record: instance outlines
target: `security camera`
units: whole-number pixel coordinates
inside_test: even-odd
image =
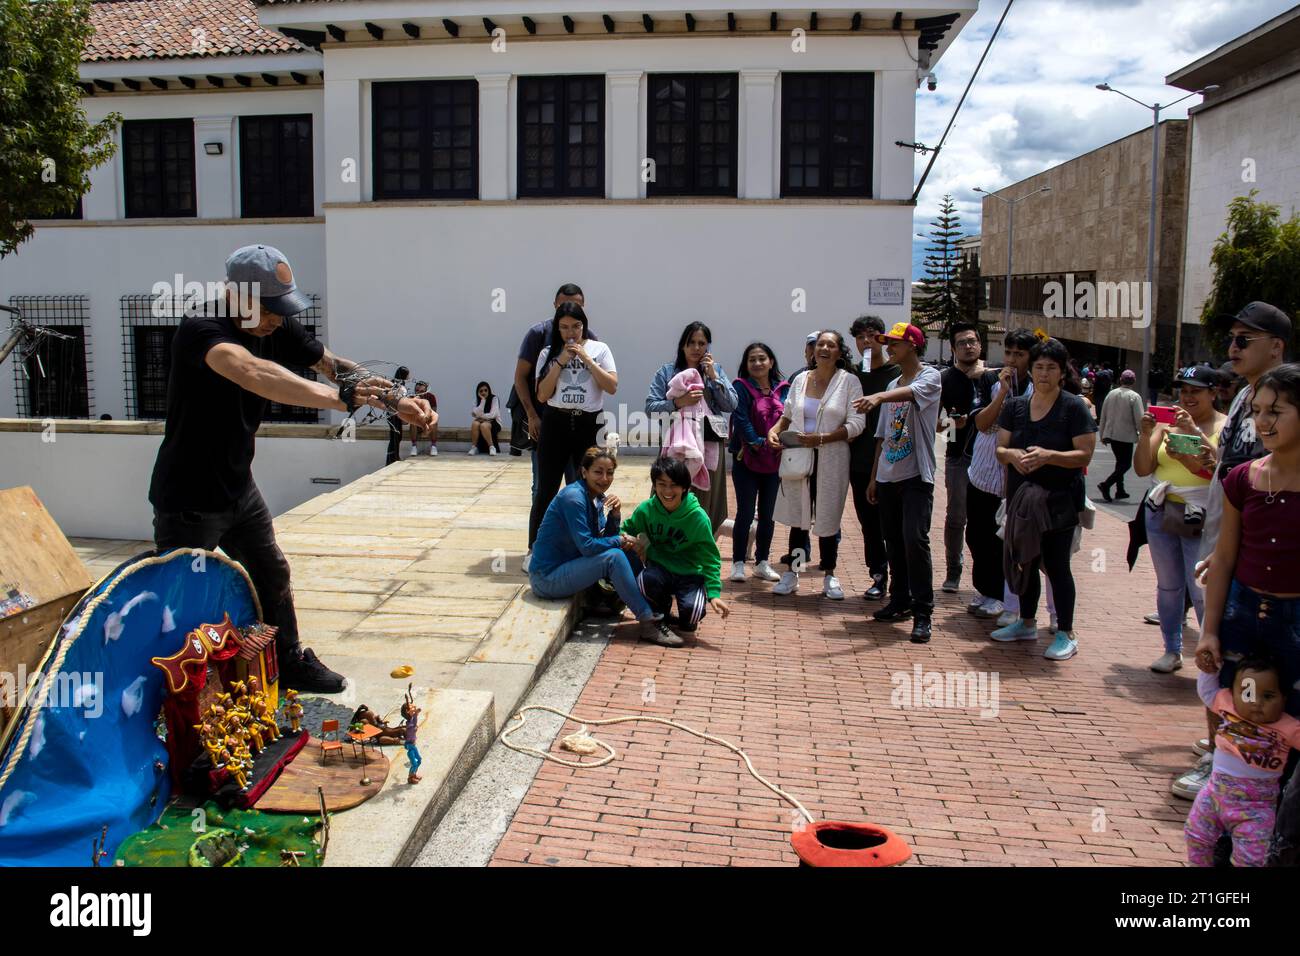
[[[927,89],[933,93],[937,88],[937,79],[934,73],[932,72],[926,75]]]

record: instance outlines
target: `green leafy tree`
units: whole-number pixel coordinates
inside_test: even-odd
[[[937,218],[931,222],[930,241],[924,261],[925,275],[913,299],[913,321],[929,333],[946,340],[952,325],[964,321],[961,285],[961,257],[957,243],[961,240],[960,218],[951,195],[945,195]]]
[[[34,233],[29,219],[66,215],[89,187],[89,171],[113,156],[112,134],[122,118],[115,113],[92,125],[80,105],[79,70],[81,52],[92,32],[89,0],[0,0],[0,185],[0,258],[13,252]]]
[[[1214,274],[1211,292],[1202,309],[1201,322],[1207,343],[1216,354],[1226,354],[1230,320],[1223,318],[1235,314],[1252,301],[1264,301],[1281,309],[1295,319],[1300,318],[1300,213],[1282,221],[1279,207],[1271,203],[1256,201],[1257,190],[1252,190],[1249,196],[1236,197],[1229,205],[1226,230],[1215,243],[1210,259]],[[1293,333],[1290,355],[1300,342]]]

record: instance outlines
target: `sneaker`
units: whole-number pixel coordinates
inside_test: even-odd
[[[1018,612],[1009,610],[1004,610],[996,619],[995,624],[1000,628],[1006,627],[1020,620]]]
[[[1145,615],[1143,619],[1146,624],[1158,626],[1160,622],[1158,613],[1151,613],[1146,615]]]
[[[1120,500],[1125,500],[1131,498],[1130,494],[1125,491],[1121,489],[1114,492],[1114,497],[1117,501]]]
[[[636,620],[640,623],[657,623],[663,621],[665,617],[664,613],[652,612],[648,617],[638,617]]]
[[[837,578],[833,574],[828,574],[824,576],[823,592],[824,596],[832,600],[844,600],[844,594]]]
[[[872,614],[874,620],[882,622],[892,622],[904,620],[912,617],[912,611],[909,605],[900,603],[896,604],[892,601]]]
[[[745,568],[745,563],[742,561],[737,561],[733,563],[731,574],[729,579],[734,582],[742,582],[746,579]]]
[[[887,576],[883,574],[872,575],[873,580],[873,584],[863,595],[866,600],[881,600],[885,597],[887,584]]]
[[[799,583],[799,576],[797,572],[791,571],[786,571],[781,574],[779,581],[771,592],[778,595],[788,595],[793,594],[797,591]]]
[[[1001,642],[1013,642],[1022,640],[1037,641],[1038,633],[1035,624],[1026,622],[1017,617],[1011,624],[994,630],[989,636],[993,640]]]
[[[773,569],[768,561],[764,560],[756,563],[752,573],[752,577],[765,581],[772,582],[779,581],[781,577],[780,573]]]
[[[1064,631],[1057,630],[1053,641],[1045,651],[1043,656],[1048,659],[1058,661],[1068,660],[1077,654],[1077,641]]]
[[[436,457],[438,454],[437,445],[431,445],[429,451],[429,456]]]
[[[471,446],[466,454],[473,456],[479,454],[478,450],[476,446]]]
[[[909,639],[911,643],[924,644],[930,642],[932,633],[931,620],[929,617],[917,616],[914,621]]]
[[[1059,630],[1057,617],[1054,613],[1049,616],[1049,631],[1054,634]]]
[[[664,621],[660,620],[653,625],[652,632],[652,641],[659,645],[667,647],[679,647],[684,646],[685,642],[683,638],[674,633],[667,625]]]
[[[410,455],[413,457],[418,456],[419,453],[417,444],[413,443],[410,450]]]
[[[311,648],[303,648],[286,660],[282,661],[279,680],[282,687],[289,688],[302,692],[337,693],[343,690],[346,682],[344,678],[324,665]]]
[[[498,453],[496,447],[490,445],[488,453],[491,456],[496,456]]]
[[[1192,745],[1192,750],[1194,754],[1201,755],[1212,753],[1209,738],[1201,738]]]
[[[1167,652],[1150,665],[1150,670],[1159,673],[1169,674],[1181,669],[1183,661],[1181,654],[1173,652]]]
[[[528,575],[530,568],[532,553],[530,549],[524,557],[522,563],[522,572]]]
[[[1213,771],[1213,752],[1202,755],[1194,767],[1176,779],[1171,787],[1171,792],[1177,797],[1188,800],[1194,800],[1199,792],[1207,783]]]
[[[952,576],[945,579],[941,586],[941,590],[946,593],[955,593],[959,590],[960,575]]]
[[[998,619],[1004,614],[1004,605],[1000,600],[993,598],[985,598],[983,604],[974,611],[975,616],[982,619]]]
[[[976,614],[980,608],[984,606],[985,603],[988,599],[983,595],[977,592],[970,600],[966,607],[967,613]]]

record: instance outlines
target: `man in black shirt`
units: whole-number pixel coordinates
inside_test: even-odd
[[[275,541],[272,517],[251,475],[255,437],[268,402],[352,412],[362,405],[388,409],[412,424],[430,425],[437,418],[424,401],[401,396],[388,381],[375,377],[337,387],[295,375],[287,366],[309,367],[332,381],[358,366],[331,353],[292,317],[310,306],[310,299],[297,288],[289,264],[281,252],[264,244],[238,248],[226,262],[228,286],[225,299],[214,300],[181,321],[173,340],[164,437],[153,470],[149,499],[154,508],[155,545],[159,552],[179,548],[222,549],[248,571],[262,606],[264,622],[278,627],[277,643],[281,684],[298,690],[331,693],[343,690],[345,680],[322,664],[313,652],[300,646],[287,562]]]
[[[863,596],[869,600],[881,600],[888,590],[888,558],[878,505],[869,502],[867,491],[875,458],[876,439],[875,434],[880,412],[877,407],[866,415],[866,425],[861,434],[850,443],[850,485],[855,512],[863,531],[865,551],[872,584]],[[876,316],[864,315],[854,320],[849,330],[863,359],[855,369],[865,395],[886,391],[890,383],[901,375],[900,367],[889,362],[876,336],[885,332],[884,320]]]
[[[942,372],[941,406],[948,417],[945,463],[946,511],[944,534],[947,568],[942,590],[951,593],[958,591],[963,565],[963,545],[967,516],[968,469],[971,463],[971,452],[976,431],[971,414],[976,396],[975,380],[984,373],[984,364],[981,359],[982,348],[977,329],[970,324],[956,324],[949,331],[954,363]]]

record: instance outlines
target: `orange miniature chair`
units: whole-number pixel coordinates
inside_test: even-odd
[[[333,752],[337,752],[341,760],[343,759],[343,743],[340,738],[339,723],[337,719],[322,721],[321,742],[322,762],[324,762],[328,755]],[[329,739],[332,733],[333,739]]]

